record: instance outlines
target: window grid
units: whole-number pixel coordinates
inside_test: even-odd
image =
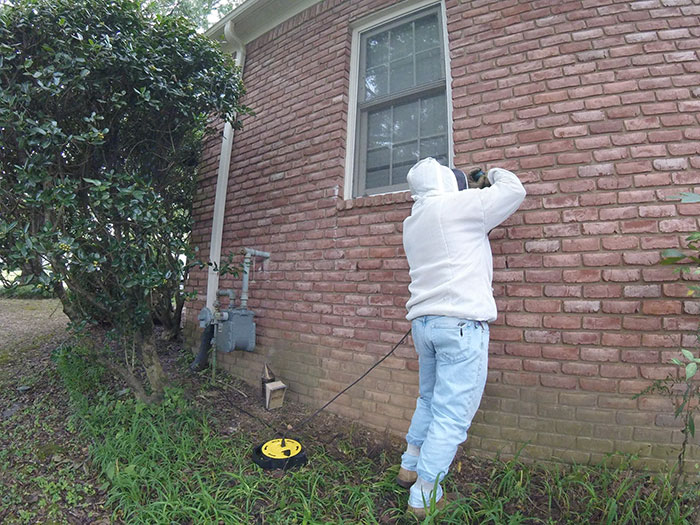
[[[445,68],[441,27],[439,10],[432,7],[380,27],[361,36],[361,75],[359,89],[362,94],[358,105],[360,130],[358,149],[359,157],[356,165],[359,169],[355,187],[355,194],[379,193],[407,188],[405,176],[411,166],[420,158],[430,155],[447,165],[448,159],[448,134],[447,125]],[[391,42],[407,25],[410,29],[411,86],[394,91],[396,79],[391,67],[397,58]],[[389,110],[390,137],[380,137],[380,141],[371,144],[370,115]],[[423,107],[430,98],[442,99],[439,126],[433,123],[434,133],[424,132]],[[413,105],[411,132],[412,136],[397,138],[396,108]],[[420,55],[427,59],[436,54],[440,57],[439,74],[419,84]],[[386,67],[386,93],[371,93],[368,87],[368,73],[370,69],[379,70]],[[371,39],[387,42],[387,50],[382,62],[374,63],[368,68],[369,43]],[[428,45],[419,50],[418,44],[417,25],[422,22],[429,24],[434,19],[434,28],[425,28]],[[405,147],[413,145],[410,158],[397,158],[397,154]],[[370,156],[375,156],[374,165],[369,166]],[[407,54],[401,54],[397,59],[408,58]],[[442,147],[438,146],[442,140]]]

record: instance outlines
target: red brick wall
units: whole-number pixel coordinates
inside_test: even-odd
[[[658,264],[662,249],[681,247],[685,236],[698,228],[698,206],[683,204],[671,198],[700,184],[700,7],[689,0],[539,2],[533,1],[446,1],[451,61],[456,165],[502,166],[517,172],[529,192],[526,201],[510,220],[492,233],[495,289],[500,313],[492,328],[489,383],[467,445],[477,453],[513,453],[527,440],[524,456],[594,462],[611,451],[635,452],[651,466],[659,466],[675,454],[669,445],[682,439],[668,401],[660,398],[634,399],[632,395],[675,369],[668,363],[682,345],[693,345],[699,307],[675,272]],[[266,360],[296,398],[316,407],[353,380],[400,339],[410,325],[404,320],[408,277],[401,241],[401,223],[410,211],[410,199],[403,193],[344,201],[344,165],[352,21],[393,1],[323,1],[248,45],[244,79],[248,92],[245,101],[256,112],[235,135],[223,242],[224,252],[249,247],[272,252],[271,260],[256,271],[251,282],[249,307],[257,313],[257,352],[219,355],[219,362],[240,376],[255,383]],[[417,360],[407,344],[329,409],[399,434],[406,430],[417,392]],[[207,257],[220,138],[216,137],[204,163],[197,207],[194,241]],[[195,273],[190,282],[202,295],[187,309],[191,334],[206,290],[206,274]],[[224,278],[220,287],[241,287],[238,281]]]

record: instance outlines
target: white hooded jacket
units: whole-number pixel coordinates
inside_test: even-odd
[[[411,282],[409,286],[410,298],[407,304],[408,321],[426,315],[448,316],[479,321],[494,321],[498,315],[492,289],[492,257],[488,233],[515,212],[525,198],[525,188],[514,173],[497,167],[488,171],[491,188],[458,190],[457,181],[452,171],[432,158],[425,158],[412,167],[407,176],[414,203],[411,214],[403,223],[403,243],[409,265]]]

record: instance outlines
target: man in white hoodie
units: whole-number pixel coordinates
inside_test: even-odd
[[[458,445],[466,440],[467,431],[480,403],[486,381],[489,333],[489,323],[497,318],[497,311],[492,292],[492,258],[488,233],[516,211],[526,196],[525,189],[515,174],[497,167],[488,171],[489,188],[459,190],[458,175],[432,158],[425,158],[412,167],[407,177],[414,204],[410,216],[403,222],[403,242],[410,269],[409,301],[407,319],[412,321],[412,335],[419,359],[419,395],[407,437],[407,449],[403,455],[397,483],[411,490],[407,509],[422,518],[431,502],[440,502],[444,496],[440,481],[446,475],[456,453]]]

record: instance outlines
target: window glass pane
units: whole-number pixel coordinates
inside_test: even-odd
[[[418,102],[411,102],[409,103],[394,107],[393,114],[393,142],[395,143],[418,138]]]
[[[386,109],[388,110],[377,111],[369,113],[368,118],[368,149],[372,149],[381,146],[390,146],[391,142],[392,129],[391,116],[391,109]]]
[[[433,50],[417,53],[415,58],[416,68],[416,84],[419,85],[437,80],[443,77],[442,68],[441,52],[439,48]],[[393,90],[393,83],[392,85],[392,92]]]
[[[413,39],[413,22],[409,22],[390,31],[390,54],[391,60],[412,56],[414,52]]]
[[[421,140],[420,149],[420,158],[431,157],[435,158],[440,163],[444,165],[448,165],[447,148],[447,136],[441,136],[428,139]]]
[[[366,67],[371,68],[379,65],[383,65],[387,64],[389,60],[388,32],[385,32],[368,38],[366,42]]]
[[[388,93],[388,68],[385,66],[380,66],[367,70],[365,77],[365,100],[370,100],[375,97],[384,95]]]
[[[415,21],[415,46],[416,52],[427,50],[440,47],[440,40],[437,15],[433,14],[422,18]]]
[[[365,190],[370,190],[376,188],[385,187],[390,185],[389,178],[389,168],[382,168],[377,170],[367,170]]]
[[[427,137],[432,135],[445,134],[446,132],[447,115],[446,98],[443,93],[437,96],[421,100],[420,103],[420,133],[421,137]]]
[[[414,68],[413,57],[409,57],[403,59],[392,61],[390,67],[390,92],[395,93],[412,87],[415,85],[414,76]]]
[[[387,147],[368,151],[367,162],[367,168],[366,181],[365,185],[367,189],[390,186],[390,149]]]
[[[409,170],[419,159],[418,141],[414,141],[410,143],[394,146],[392,153],[392,184],[406,184],[406,176]]]

